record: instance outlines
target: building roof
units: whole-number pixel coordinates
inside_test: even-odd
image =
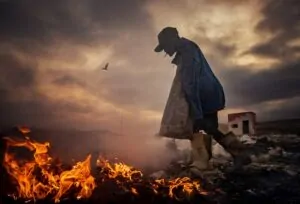
[[[257,115],[253,112],[249,111],[248,112],[244,112],[234,113],[228,114],[228,121],[232,121],[236,119],[238,117],[248,114],[255,115],[253,116]]]

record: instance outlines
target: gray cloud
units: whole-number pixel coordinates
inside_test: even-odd
[[[7,53],[3,54],[0,54],[0,69],[1,73],[0,80],[2,87],[3,88],[7,88],[12,89],[20,87],[29,87],[34,86],[35,82],[35,71],[33,65],[27,64],[22,64],[14,55]]]
[[[299,53],[300,46],[292,47],[288,47],[287,44],[290,41],[300,37],[300,1],[271,0],[267,0],[265,4],[261,11],[265,18],[256,25],[256,30],[259,34],[263,35],[266,33],[271,33],[275,35],[268,41],[254,46],[248,53],[252,53],[258,55],[271,57],[276,58],[284,59],[286,60],[292,57],[295,52]]]
[[[92,108],[79,105],[75,103],[67,102],[69,101],[52,102],[41,96],[35,96],[34,99],[28,100],[11,101],[5,100],[1,100],[0,105],[0,110],[1,114],[0,121],[0,127],[11,127],[17,125],[27,125],[30,127],[38,127],[57,128],[61,129],[66,127],[66,129],[80,127],[84,129],[87,127],[81,126],[83,124],[69,117],[68,117],[70,113],[74,116],[79,113],[86,114],[90,112]]]
[[[57,50],[52,47],[57,45],[58,40],[66,41],[70,45],[76,45],[83,44],[87,46],[92,46],[95,41],[100,41],[104,43],[112,42],[117,37],[129,32],[133,32],[138,29],[144,29],[149,26],[148,17],[147,12],[143,9],[144,1],[135,0],[131,0],[124,2],[113,0],[99,0],[80,1],[74,0],[59,1],[57,0],[44,2],[38,1],[33,1],[27,2],[15,0],[0,2],[0,41],[5,43],[12,51],[19,51],[38,58],[41,56],[51,58],[57,58]],[[0,55],[1,81],[1,87],[0,92],[3,98],[1,101],[1,120],[0,125],[5,125],[19,123],[46,124],[54,122],[57,118],[57,112],[89,112],[91,109],[82,105],[81,106],[65,101],[57,102],[53,103],[38,93],[36,82],[36,74],[38,71],[36,64],[27,65],[15,57],[15,52],[11,54]],[[87,88],[85,82],[78,77],[76,77],[77,73],[72,73],[73,75],[63,71],[64,67],[61,67],[61,73],[58,73],[58,78],[53,79],[52,83],[58,86],[76,85]],[[19,101],[14,98],[18,94],[16,88],[20,87],[28,94],[33,96],[30,100],[26,100],[20,96]],[[79,58],[77,50],[67,53],[63,53],[59,56],[62,60],[66,58],[75,59]],[[7,53],[6,47],[0,51]]]
[[[292,97],[300,96],[300,70],[299,68],[300,64],[298,60],[293,62],[283,63],[276,67],[273,67],[267,70],[262,71],[254,73],[250,71],[246,68],[240,67],[235,69],[231,71],[224,71],[222,74],[226,88],[228,92],[228,104],[230,107],[239,106],[245,106],[270,101],[272,100],[285,99]]]
[[[268,109],[267,107],[263,106],[262,106],[257,109],[259,114],[259,116],[258,114],[260,120],[266,120],[264,121],[272,120],[288,118],[299,118],[300,116],[300,110],[299,106],[300,102],[300,98],[298,97],[294,98],[291,98],[286,100],[283,104],[276,106],[276,107],[269,110]]]
[[[52,74],[56,76],[51,83],[60,86],[79,86],[86,89],[90,93],[100,96],[117,105],[132,106],[151,110],[162,111],[171,83],[171,71],[164,69],[165,64],[156,64],[155,60],[163,57],[157,56],[152,52],[156,42],[156,35],[152,28],[151,19],[144,7],[145,1],[133,0],[123,1],[109,0],[105,1],[91,0],[86,1],[72,0],[60,1],[56,0],[44,2],[34,1],[29,2],[13,0],[0,3],[0,40],[13,51],[20,51],[34,58],[45,57],[50,60],[60,60],[66,62],[77,60],[82,64],[86,63],[82,50],[75,50],[57,51],[57,47],[61,41],[67,42],[63,46],[84,45],[88,47],[93,47],[95,42],[109,44],[118,39],[118,43],[114,44],[114,51],[113,58],[106,76],[97,77],[94,72],[94,79],[87,82],[86,78],[75,71],[71,73],[62,67],[55,67],[56,70],[61,68],[61,72]],[[300,50],[296,47],[292,48],[285,46],[287,42],[299,36],[299,11],[297,6],[298,2],[291,3],[282,1],[268,1],[262,11],[264,18],[257,26],[256,31],[262,34],[269,32],[276,34],[271,40],[257,45],[247,52],[258,55],[275,57],[283,60],[281,64],[266,70],[253,73],[242,67],[234,69],[226,69],[229,65],[222,64],[222,60],[231,57],[238,48],[228,43],[228,39],[210,40],[199,25],[199,38],[195,40],[201,44],[210,44],[210,48],[216,52],[207,54],[213,67],[219,66],[218,75],[224,83],[227,97],[227,106],[232,107],[250,106],[268,101],[299,96],[299,60],[292,55]],[[14,54],[7,53],[4,48],[0,52],[5,54],[0,56],[0,67],[2,75],[0,79],[1,86],[0,93],[4,99],[0,102],[2,114],[0,124],[28,123],[29,117],[32,124],[45,124],[51,122],[57,126],[63,119],[67,124],[68,120],[60,116],[67,113],[88,113],[92,108],[66,101],[52,102],[38,93],[36,84],[38,69],[35,63],[26,64],[18,59]],[[16,101],[19,88],[31,95],[30,100],[21,98]],[[113,59],[125,59],[129,61],[128,65],[115,67]],[[225,4],[241,3],[237,0],[227,1],[215,0],[214,2]],[[286,117],[293,112],[294,105],[289,105],[291,111],[285,111],[282,115]],[[177,1],[179,9],[184,3]],[[279,114],[280,110],[273,110]]]
[[[248,67],[238,67],[234,69],[223,69],[220,74],[227,91],[227,105],[230,107],[239,107],[256,106],[257,111],[260,112],[261,118],[267,119],[276,118],[281,118],[300,117],[299,110],[298,100],[288,99],[300,96],[300,71],[299,54],[297,57],[296,53],[299,53],[299,47],[289,47],[287,43],[300,37],[300,29],[299,10],[300,6],[299,2],[293,1],[276,1],[270,0],[266,1],[261,11],[264,17],[256,26],[256,32],[262,35],[267,34],[275,34],[270,40],[254,46],[244,54],[252,54],[267,57],[271,57],[280,60],[280,63],[272,66],[265,70],[254,72]],[[286,100],[279,109],[273,109],[266,111],[263,103],[272,101],[275,100]]]
[[[67,126],[71,123],[64,117],[65,113],[88,113],[91,109],[87,107],[78,105],[67,101],[53,102],[50,101],[38,92],[36,85],[37,73],[36,64],[32,63],[31,64],[19,61],[13,54],[0,54],[0,72],[1,70],[0,83],[1,86],[0,91],[1,96],[0,105],[0,110],[1,114],[0,121],[0,127],[5,126],[13,126],[17,124],[25,124],[43,126],[47,125],[54,126]],[[68,81],[66,77],[61,79],[61,81]],[[24,92],[28,97],[23,97]],[[63,120],[66,124],[62,123]]]
[[[17,48],[28,51],[35,51],[35,49],[43,50],[47,46],[51,46],[54,40],[61,39],[78,44],[86,44],[91,45],[95,39],[100,39],[104,41],[110,41],[116,37],[122,35],[123,32],[138,29],[144,29],[149,25],[147,13],[143,8],[143,1],[134,0],[130,0],[122,2],[114,0],[87,0],[89,1],[71,0],[62,1],[56,0],[44,2],[36,0],[28,2],[15,0],[0,2],[0,40],[13,43]]]

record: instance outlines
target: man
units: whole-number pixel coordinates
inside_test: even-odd
[[[205,146],[207,139],[203,138],[203,134],[199,133],[200,130],[204,130],[207,134],[212,136],[227,151],[232,155],[235,167],[239,168],[252,162],[251,161],[250,156],[245,152],[245,147],[236,137],[232,132],[225,135],[218,130],[218,111],[219,111],[225,108],[225,97],[223,88],[219,81],[214,74],[199,47],[193,42],[185,38],[179,36],[177,29],[172,27],[165,27],[158,35],[159,44],[155,47],[155,52],[165,51],[171,58],[176,53],[172,63],[176,65],[180,70],[182,87],[189,105],[190,112],[194,128],[191,143],[194,161],[195,166],[199,169],[204,170],[208,168],[208,162],[212,155],[206,150],[211,148],[207,145]]]

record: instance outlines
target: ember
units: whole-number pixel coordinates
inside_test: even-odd
[[[146,178],[142,172],[132,167],[121,162],[111,162],[106,159],[101,157],[97,160],[97,164],[99,171],[99,179],[94,177],[91,172],[91,155],[88,155],[84,161],[78,162],[72,167],[67,169],[62,167],[62,165],[50,156],[48,151],[50,147],[50,142],[40,143],[31,140],[27,134],[31,132],[29,128],[20,127],[19,131],[23,134],[24,138],[21,142],[5,136],[6,144],[6,150],[4,156],[3,166],[16,184],[16,191],[8,195],[16,199],[24,199],[30,201],[36,201],[42,199],[51,199],[55,202],[59,202],[65,198],[74,198],[79,199],[90,198],[97,187],[107,184],[107,182],[112,182],[124,192],[132,194],[134,196],[138,196],[146,189],[154,195],[161,195],[178,200],[188,198],[196,194],[204,195],[208,194],[201,188],[199,181],[194,181],[187,177],[181,178],[165,179],[155,180]],[[13,147],[22,147],[27,149],[33,153],[33,157],[31,160],[19,159],[9,150]]]

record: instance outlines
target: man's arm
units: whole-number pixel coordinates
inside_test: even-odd
[[[191,45],[188,45],[188,44],[181,47],[180,51],[182,63],[181,64],[181,68],[182,78],[181,76],[183,90],[186,96],[186,98],[190,106],[191,111],[193,119],[195,120],[202,119],[203,117],[203,113],[201,105],[201,101],[199,97],[197,86],[196,77],[199,77],[195,74],[197,73],[196,69],[198,68],[194,58],[197,54],[197,50]]]

